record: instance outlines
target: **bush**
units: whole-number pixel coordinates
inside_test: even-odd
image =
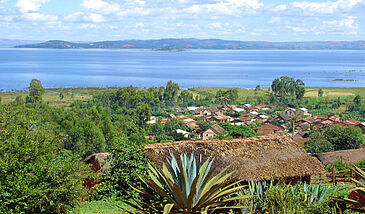
[[[89,175],[89,168],[79,161],[79,157],[58,148],[56,138],[48,130],[38,126],[34,123],[23,118],[23,112],[18,112],[5,108],[0,108],[0,139],[1,143],[0,148],[0,213],[65,213],[71,208],[76,206],[86,192],[82,184],[83,179]]]
[[[112,149],[111,162],[111,166],[110,170],[106,173],[105,178],[106,185],[101,186],[94,189],[94,195],[96,199],[105,198],[118,198],[127,199],[137,197],[137,193],[129,187],[132,185],[138,187],[141,185],[140,177],[144,177],[147,171],[147,158],[145,154],[142,150],[143,142],[137,142],[120,137],[113,139],[113,144],[116,147]]]

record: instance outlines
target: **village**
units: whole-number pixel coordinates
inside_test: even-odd
[[[275,106],[270,106],[265,104],[261,104],[253,106],[249,104],[239,105],[226,105],[219,107],[215,105],[195,107],[177,107],[176,114],[169,114],[169,116],[160,120],[163,125],[169,120],[175,118],[183,122],[188,127],[194,130],[193,132],[199,132],[199,128],[198,121],[214,123],[208,130],[193,136],[199,136],[195,139],[209,140],[225,134],[226,130],[217,124],[222,123],[227,123],[239,126],[244,125],[252,127],[255,132],[259,135],[265,135],[274,134],[278,132],[285,132],[289,133],[294,141],[299,142],[304,142],[308,141],[312,130],[322,131],[330,126],[337,125],[344,127],[354,126],[359,127],[365,127],[365,122],[356,120],[341,120],[340,115],[311,115],[305,107],[295,109],[289,107],[282,111],[278,110]],[[178,128],[176,132],[181,134],[186,138],[191,138],[192,133],[186,131]],[[158,117],[152,117],[148,124],[153,124],[159,121]]]

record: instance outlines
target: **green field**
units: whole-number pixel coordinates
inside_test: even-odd
[[[63,89],[47,89],[43,97],[43,101],[50,104],[52,106],[69,106],[73,102],[77,100],[86,101],[91,99],[93,95],[107,91],[116,88],[67,88]],[[324,92],[324,97],[328,97],[334,99],[338,97],[345,98],[350,98],[359,95],[365,98],[365,88],[336,88],[325,87],[321,88]],[[264,88],[258,91],[255,91],[251,89],[247,89],[237,88],[238,92],[238,103],[250,102],[260,97],[266,97],[269,93],[269,88]],[[192,88],[187,90],[191,91],[194,95],[207,96],[212,96],[214,97],[218,90],[226,90],[229,88],[209,87],[204,88]],[[27,91],[17,91],[15,92],[0,92],[1,102],[4,103],[8,103],[14,101],[17,96],[21,96],[24,100],[28,93]],[[318,91],[321,87],[307,87],[306,92],[304,97],[311,98],[318,97]],[[61,100],[59,95],[62,92],[65,97]]]
[[[321,89],[324,91],[324,97],[328,97],[334,99],[338,97],[344,97],[349,98],[358,95],[365,97],[365,88],[341,88],[321,87],[306,87],[306,92],[304,97],[311,98],[318,97],[318,90]],[[269,94],[269,88],[263,88],[257,92],[251,89],[246,89],[238,88],[238,102],[244,102],[251,99],[265,96]],[[209,95],[214,96],[218,90],[226,90],[229,88],[217,88],[219,87],[213,88],[193,88],[188,90],[195,92],[193,93],[199,94],[204,96]]]
[[[77,100],[86,101],[92,98],[93,95],[107,91],[107,90],[111,90],[111,88],[67,88],[63,89],[59,88],[56,88],[52,89],[46,89],[46,90],[42,97],[43,102],[49,103],[52,106],[68,106],[73,102]],[[14,101],[17,96],[21,96],[24,100],[27,95],[28,95],[28,91],[18,91],[14,92],[0,92],[1,102],[4,103],[8,103]],[[60,99],[60,95],[61,91],[63,93],[64,97],[63,99]]]

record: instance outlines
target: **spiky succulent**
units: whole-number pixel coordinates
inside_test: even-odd
[[[148,178],[142,181],[144,185],[143,189],[133,188],[140,193],[142,200],[135,200],[140,206],[131,205],[145,212],[166,213],[207,213],[218,210],[230,210],[244,208],[237,206],[232,206],[232,203],[244,197],[237,194],[244,186],[240,185],[241,181],[232,182],[228,179],[233,173],[227,173],[228,167],[214,175],[211,169],[213,161],[210,157],[203,164],[200,156],[197,160],[193,153],[189,158],[187,154],[180,155],[180,162],[178,162],[172,154],[171,160],[167,160],[167,166],[164,164],[161,169],[149,163],[148,165],[149,169]]]

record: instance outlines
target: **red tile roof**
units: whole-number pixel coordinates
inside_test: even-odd
[[[269,123],[266,124],[258,127],[253,128],[255,129],[253,130],[264,129],[268,130],[273,130],[277,131],[279,130],[283,130],[283,128]]]

